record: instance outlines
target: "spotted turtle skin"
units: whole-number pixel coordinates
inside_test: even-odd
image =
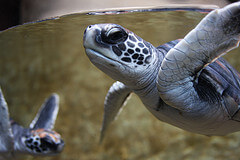
[[[152,58],[151,57],[151,52],[149,56],[148,50],[149,44],[141,39],[133,35],[133,33],[129,33],[128,37],[125,42],[117,44],[118,45],[112,45],[111,48],[113,52],[114,53],[121,58],[122,61],[129,63],[133,63],[137,65],[144,65],[149,63],[148,59]]]
[[[35,156],[46,156],[59,154],[63,150],[64,146],[64,142],[61,137],[61,135],[53,130],[53,129],[58,112],[59,108],[59,96],[56,94],[52,94],[45,102],[41,107],[39,111],[32,122],[28,128],[23,127],[13,120],[14,119],[9,118],[8,107],[2,92],[0,88],[0,120],[1,118],[0,125],[0,142],[1,140],[0,149],[0,159],[16,159],[21,155],[27,154]]]
[[[86,53],[92,63],[102,71],[117,81],[111,86],[105,99],[104,108],[104,115],[101,133],[101,140],[102,140],[109,125],[116,117],[130,94],[135,92],[149,111],[157,118],[162,121],[191,132],[210,136],[213,135],[224,135],[240,130],[240,114],[239,110],[240,98],[240,77],[237,71],[221,57],[224,54],[238,46],[240,33],[240,1],[229,5],[221,9],[217,9],[211,12],[191,31],[182,39],[172,41],[158,47],[154,47],[151,43],[147,42],[127,29],[117,24],[97,24],[88,26],[84,34],[84,45]]]

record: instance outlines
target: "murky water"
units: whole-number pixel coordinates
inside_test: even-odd
[[[113,124],[110,128],[102,145],[98,144],[103,112],[103,101],[108,89],[114,81],[93,66],[88,59],[85,54],[82,43],[83,34],[84,30],[88,25],[98,23],[117,23],[131,30],[144,39],[156,46],[177,38],[181,38],[193,28],[200,20],[205,15],[197,12],[168,12],[156,12],[134,13],[127,14],[98,16],[94,15],[76,15],[66,16],[59,19],[52,20],[20,26],[0,33],[0,84],[2,88],[9,106],[11,117],[25,126],[28,126],[44,99],[53,92],[60,94],[60,109],[55,128],[58,132],[62,134],[66,144],[64,151],[58,156],[54,157],[44,158],[54,160],[105,160],[132,159],[142,160],[149,159],[153,160],[164,159],[239,159],[240,150],[240,132],[223,137],[208,137],[190,133],[161,122],[154,118],[141,103],[134,94],[117,120]],[[239,49],[231,53],[227,58],[240,71],[239,59],[237,53]],[[30,155],[27,159],[33,159]]]

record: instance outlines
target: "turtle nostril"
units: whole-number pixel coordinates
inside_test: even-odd
[[[85,35],[86,34],[87,30],[92,28],[92,25],[90,25],[85,29],[84,34]]]

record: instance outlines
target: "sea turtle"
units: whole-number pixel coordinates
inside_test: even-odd
[[[188,131],[205,135],[223,135],[240,130],[240,74],[222,58],[218,58],[230,50],[238,46],[240,33],[240,2],[236,2],[221,9],[217,9],[211,12],[191,31],[182,39],[172,41],[158,47],[155,47],[130,31],[117,24],[101,24],[91,25],[86,28],[84,35],[84,45],[86,53],[92,63],[116,81],[111,87],[106,97],[104,107],[104,117],[101,136],[101,140],[110,122],[114,120],[128,96],[132,92],[138,95],[145,106],[158,119]]]
[[[64,143],[59,134],[52,130],[53,129],[58,112],[59,106],[59,96],[56,94],[52,94],[45,102],[41,107],[38,112],[34,119],[30,124],[29,128],[25,128],[21,126],[13,120],[9,118],[8,107],[0,87],[0,148],[0,159],[13,159],[19,156],[18,152],[22,154],[41,155],[53,155],[59,153],[63,150]]]

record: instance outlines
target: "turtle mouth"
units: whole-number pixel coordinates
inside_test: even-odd
[[[91,60],[96,59],[94,58],[98,59],[100,58],[114,63],[111,63],[111,66],[115,66],[116,62],[117,63],[120,65],[122,65],[127,66],[127,65],[116,60],[103,54],[102,53],[97,51],[94,49],[89,48],[85,48],[85,51],[90,59]],[[98,61],[97,59],[96,61]]]
[[[112,61],[115,61],[109,57],[102,54],[100,53],[102,52],[99,52],[94,49],[89,48],[85,48],[86,53],[91,56],[92,55],[106,59],[108,59]]]

